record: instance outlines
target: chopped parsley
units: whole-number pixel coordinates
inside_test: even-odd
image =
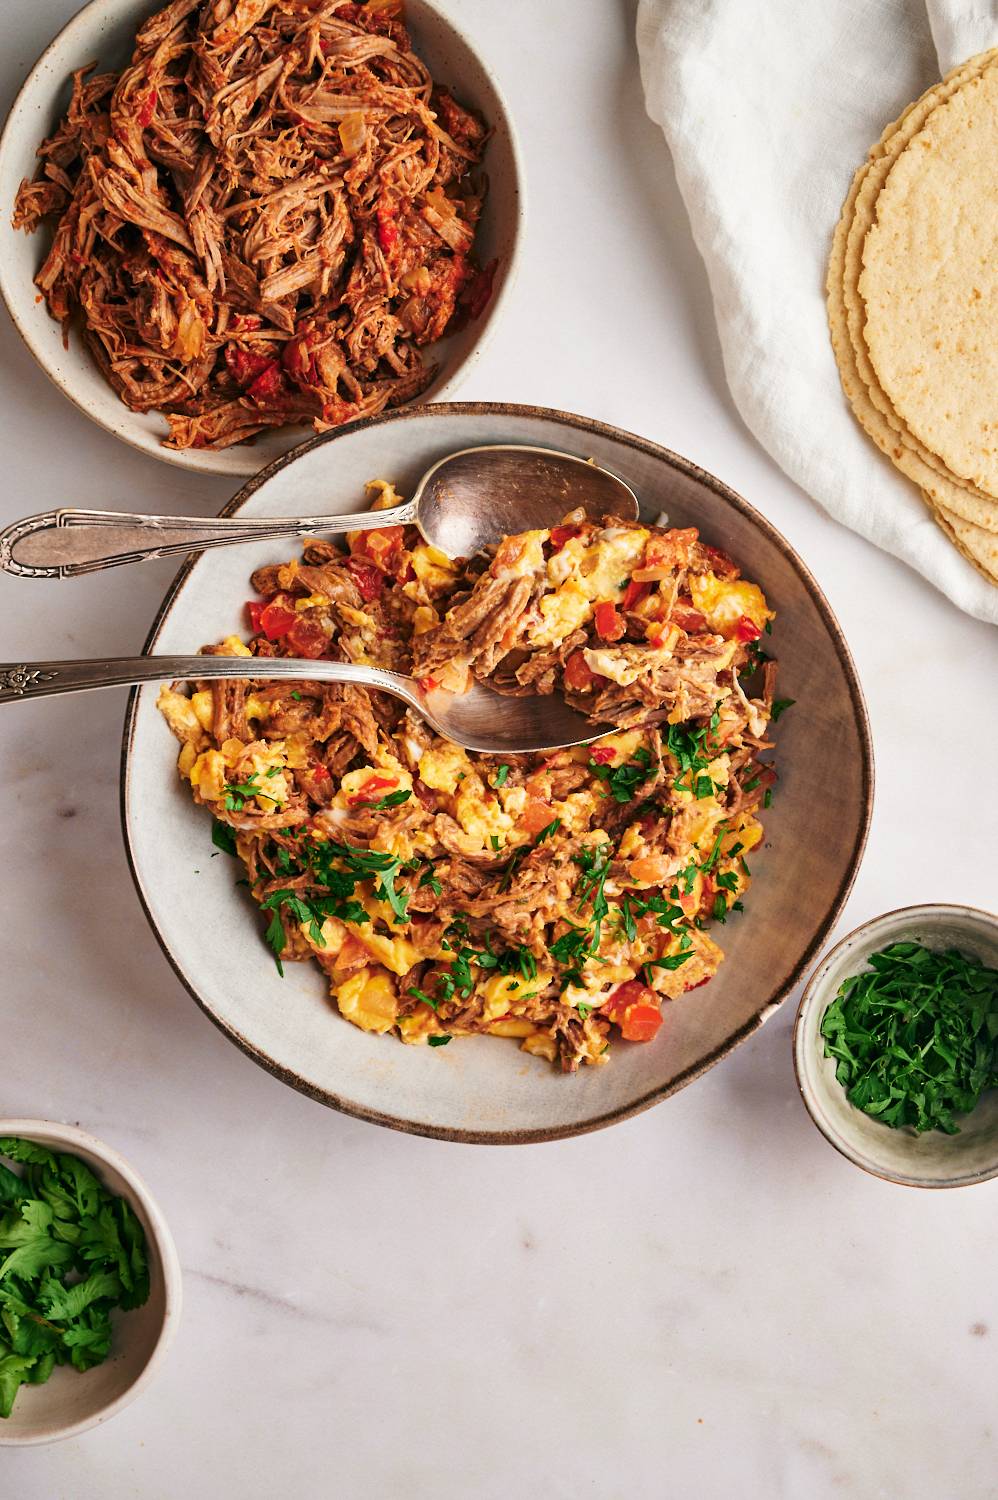
[[[773,702],[771,710],[771,718],[773,722],[778,721],[781,716],[787,709],[795,704],[797,700],[789,699],[778,699]]]
[[[402,805],[411,798],[412,792],[408,789],[400,789],[373,802],[364,804],[364,811],[377,811]]]
[[[510,767],[506,764],[502,764],[498,767],[493,784],[494,788],[500,788],[507,782]]]
[[[633,799],[639,787],[653,775],[655,770],[650,752],[645,748],[639,748],[627,762],[618,766],[600,763],[591,758],[588,763],[589,772],[606,785],[611,795],[618,803],[625,804]]]
[[[555,818],[538,833],[535,840],[535,846],[542,844],[547,838],[552,837],[560,828],[563,821],[559,818]]]
[[[998,971],[954,949],[938,952],[915,942],[897,942],[870,956],[867,968],[845,980],[820,1022],[826,1056],[836,1060],[836,1076],[851,1104],[888,1126],[958,1133],[957,1118],[971,1113],[985,1090],[998,1087]]]
[[[417,987],[412,986],[407,989],[407,993],[413,996],[436,1011],[441,1000],[433,998]]]
[[[428,1037],[428,1042],[431,1047],[438,1047],[445,1046],[452,1038],[450,1034],[440,1034]]]
[[[231,826],[215,818],[212,824],[212,841],[216,848],[234,857],[237,853],[235,837],[235,833]]]
[[[21,1384],[45,1384],[56,1365],[71,1365],[82,1374],[107,1359],[116,1336],[111,1319],[113,1309],[133,1310],[148,1301],[150,1285],[145,1233],[128,1200],[115,1194],[76,1155],[57,1153],[21,1137],[0,1137],[0,1156],[24,1166],[21,1173],[0,1161],[0,1420],[10,1417]]]
[[[243,783],[225,783],[225,791],[224,808],[231,811],[242,811],[247,801],[254,797],[261,798],[274,804],[276,809],[283,805],[279,799],[264,791],[259,785],[257,773],[253,772]],[[281,768],[273,767],[267,773],[268,778],[279,773]]]

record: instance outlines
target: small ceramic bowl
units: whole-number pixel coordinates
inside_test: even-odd
[[[919,1135],[913,1129],[888,1127],[851,1105],[836,1077],[835,1059],[825,1057],[820,1025],[826,1010],[844,980],[863,969],[870,955],[897,941],[916,941],[931,949],[955,949],[998,968],[998,915],[962,905],[929,904],[904,908],[881,915],[853,931],[826,955],[810,978],[801,1000],[794,1029],[794,1060],[799,1089],[811,1118],[828,1141],[851,1161],[872,1174],[903,1185],[927,1188],[950,1188],[983,1182],[998,1176],[998,1089],[984,1094],[977,1108],[961,1122],[958,1135],[929,1131]]]
[[[141,1308],[113,1314],[114,1336],[109,1359],[83,1374],[68,1366],[57,1367],[44,1385],[21,1385],[10,1417],[0,1421],[0,1446],[37,1445],[72,1437],[106,1421],[130,1403],[147,1386],[163,1362],[173,1338],[181,1314],[181,1269],[173,1240],[162,1213],[142,1179],[119,1153],[79,1128],[44,1120],[0,1118],[0,1137],[18,1136],[57,1151],[77,1155],[91,1168],[107,1188],[128,1200],[145,1230],[150,1274],[150,1297]]]
[[[290,426],[261,433],[254,441],[221,450],[164,448],[167,423],[161,412],[131,412],[106,382],[74,327],[65,345],[60,325],[51,318],[32,280],[46,256],[51,235],[45,226],[31,236],[12,228],[11,211],[21,179],[35,175],[37,146],[53,129],[69,101],[71,72],[96,60],[100,70],[123,67],[132,55],[136,30],[166,0],[91,0],[77,11],[32,67],[10,111],[0,139],[0,293],[21,336],[47,375],[83,413],[121,440],[158,459],[189,470],[249,476],[312,436],[308,426]],[[449,399],[474,367],[497,324],[516,271],[523,231],[524,189],[519,149],[511,117],[497,82],[471,40],[429,0],[406,0],[406,19],[416,49],[437,81],[451,88],[458,100],[476,109],[492,128],[483,163],[489,188],[476,236],[474,253],[483,267],[495,258],[497,267],[491,299],[482,314],[427,349],[426,360],[438,367],[432,384],[417,399],[421,402]]]

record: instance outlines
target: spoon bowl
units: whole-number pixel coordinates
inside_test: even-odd
[[[596,463],[566,453],[529,446],[503,444],[470,448],[445,456],[426,471],[408,502],[388,510],[289,518],[191,518],[71,509],[48,511],[13,523],[0,533],[0,568],[23,577],[67,578],[133,562],[248,542],[415,524],[428,542],[451,557],[467,557],[520,531],[552,528],[569,512],[580,508],[595,519],[607,515],[636,521],[639,504],[628,484]]]

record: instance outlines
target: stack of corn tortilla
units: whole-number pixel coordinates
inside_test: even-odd
[[[854,177],[834,238],[827,279],[829,323],[843,387],[860,423],[896,467],[917,485],[941,527],[964,555],[990,580],[998,585],[998,48],[965,62],[925,94],[888,127]]]

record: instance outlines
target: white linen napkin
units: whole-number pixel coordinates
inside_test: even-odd
[[[918,494],[864,435],[842,393],[826,323],[824,281],[831,237],[853,174],[887,123],[952,66],[998,42],[998,0],[830,0],[639,0],[637,38],[647,110],[666,133],[695,239],[707,267],[729,385],[737,407],[750,429],[783,469],[837,519],[910,564],[971,615],[998,623],[998,590],[972,568],[939,530]]]

